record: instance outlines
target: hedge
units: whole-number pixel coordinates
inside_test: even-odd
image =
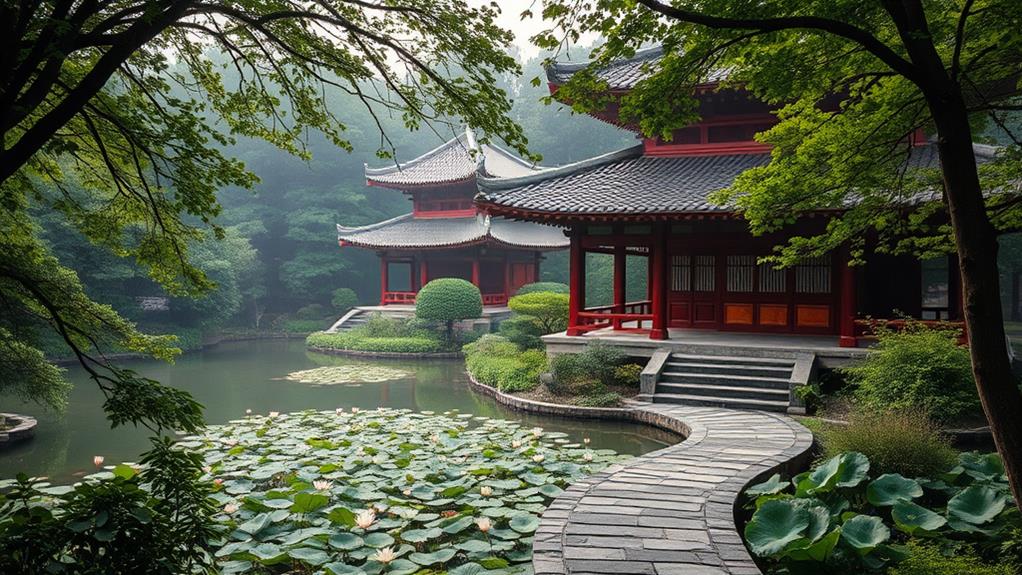
[[[547,360],[544,352],[540,350],[519,351],[516,345],[499,336],[493,335],[485,335],[476,342],[464,347],[466,358],[466,368],[478,382],[505,392],[528,391],[536,387],[539,382],[539,376],[547,367]]]
[[[564,294],[568,294],[570,290],[569,286],[565,284],[557,282],[537,282],[523,285],[516,293],[516,295],[522,295],[539,292],[548,292]]]
[[[403,353],[436,353],[444,351],[442,343],[434,339],[416,336],[410,337],[364,337],[352,332],[330,333],[319,332],[311,334],[306,340],[307,347],[326,349],[372,352]]]

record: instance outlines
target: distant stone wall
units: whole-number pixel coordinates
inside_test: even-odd
[[[0,413],[0,418],[4,419],[5,428],[0,430],[0,449],[13,444],[29,439],[34,436],[35,429],[37,425],[37,420],[29,416],[11,413]]]

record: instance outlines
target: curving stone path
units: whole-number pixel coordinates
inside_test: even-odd
[[[738,494],[749,482],[784,468],[796,469],[807,455],[813,438],[807,429],[782,414],[703,407],[637,403],[627,417],[682,432],[688,438],[683,442],[610,467],[570,487],[547,508],[535,535],[533,564],[536,575],[627,574],[658,575],[760,575],[735,527],[734,512]]]

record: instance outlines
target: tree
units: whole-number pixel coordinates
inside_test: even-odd
[[[482,315],[482,300],[480,292],[476,286],[465,280],[457,278],[438,278],[429,282],[420,289],[416,298],[416,317],[429,321],[440,321],[445,323],[446,329],[446,339],[448,343],[453,342],[453,325],[455,321],[478,318]]]
[[[561,331],[567,328],[569,309],[569,294],[540,291],[516,295],[509,300],[508,305],[511,310],[519,314],[533,318],[539,323],[547,334]]]
[[[1018,179],[1022,170],[1020,140],[1004,116],[1022,108],[1017,96],[1022,49],[1022,4],[1011,0],[937,2],[883,0],[867,3],[851,0],[796,2],[780,0],[752,3],[726,1],[601,0],[581,5],[564,0],[544,0],[543,12],[553,25],[535,38],[540,46],[553,49],[585,32],[597,32],[607,36],[588,72],[576,75],[558,94],[582,111],[602,107],[613,99],[591,70],[633,53],[641,44],[655,42],[665,46],[665,56],[648,68],[648,76],[620,100],[621,117],[638,125],[646,135],[665,136],[697,117],[691,88],[720,70],[727,70],[726,86],[743,85],[757,96],[780,107],[778,125],[758,137],[774,146],[771,164],[745,173],[717,200],[744,214],[756,234],[778,229],[808,211],[825,209],[838,212],[822,235],[791,239],[774,257],[783,263],[845,245],[861,257],[869,237],[878,249],[927,255],[944,251],[957,252],[961,272],[971,357],[977,388],[1018,504],[1022,504],[1022,394],[1011,371],[1001,319],[997,261],[997,232],[1017,228],[1020,221]],[[936,135],[940,170],[905,170],[905,160],[911,149],[908,137],[921,127]],[[984,120],[1007,131],[1011,145],[980,169],[973,148],[973,133]],[[818,105],[839,96],[838,110]]]

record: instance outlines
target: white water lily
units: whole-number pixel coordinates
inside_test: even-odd
[[[592,452],[586,451],[583,455],[583,459],[588,462],[590,462],[593,460],[593,456]]]
[[[480,494],[484,497],[488,497],[492,495],[493,491],[491,487],[489,486],[482,486],[480,489]]]
[[[229,446],[234,446],[238,444],[238,440],[234,438],[229,438],[225,440],[224,439],[224,443]]]
[[[339,407],[335,409],[335,414],[340,415],[344,412],[344,409],[340,407]]]
[[[275,418],[279,416],[281,412],[277,411],[271,411],[268,413],[268,417],[271,418]]]
[[[358,407],[352,407],[351,410],[352,413],[357,413],[360,411]]]
[[[515,449],[519,449],[523,443],[519,440],[513,440],[511,444],[512,448]]]
[[[440,439],[439,435],[435,434],[434,434],[430,436],[430,441],[433,443],[439,443]]]
[[[583,440],[583,443],[587,445],[588,445],[591,443],[591,439],[589,437],[585,437]]]
[[[479,518],[475,521],[478,528],[481,532],[485,533],[489,531],[492,527],[492,523],[489,518],[484,516]]]
[[[535,454],[532,458],[533,461],[537,463],[541,462],[545,459],[544,455],[540,454]]]
[[[313,480],[313,486],[316,490],[321,491],[325,491],[330,489],[332,485],[332,482],[327,480]]]
[[[251,415],[252,413],[252,409],[246,409],[245,412],[246,415]]]
[[[224,513],[228,514],[232,514],[238,511],[239,507],[236,503],[231,502],[225,505],[223,509]]]
[[[532,432],[533,436],[537,437],[537,438],[542,436],[543,432],[543,428],[539,427],[532,428]]]
[[[96,455],[98,456],[94,456],[93,460],[94,466],[98,467],[102,466],[105,460],[105,457],[100,455]]]
[[[388,564],[396,559],[397,555],[392,547],[385,547],[380,549],[370,557],[370,559],[384,564]]]
[[[412,492],[410,489],[404,489],[402,492],[403,495],[407,497],[407,496],[411,496]]]
[[[365,510],[358,513],[355,519],[356,526],[363,529],[367,529],[372,526],[376,519],[376,514],[371,510]]]

